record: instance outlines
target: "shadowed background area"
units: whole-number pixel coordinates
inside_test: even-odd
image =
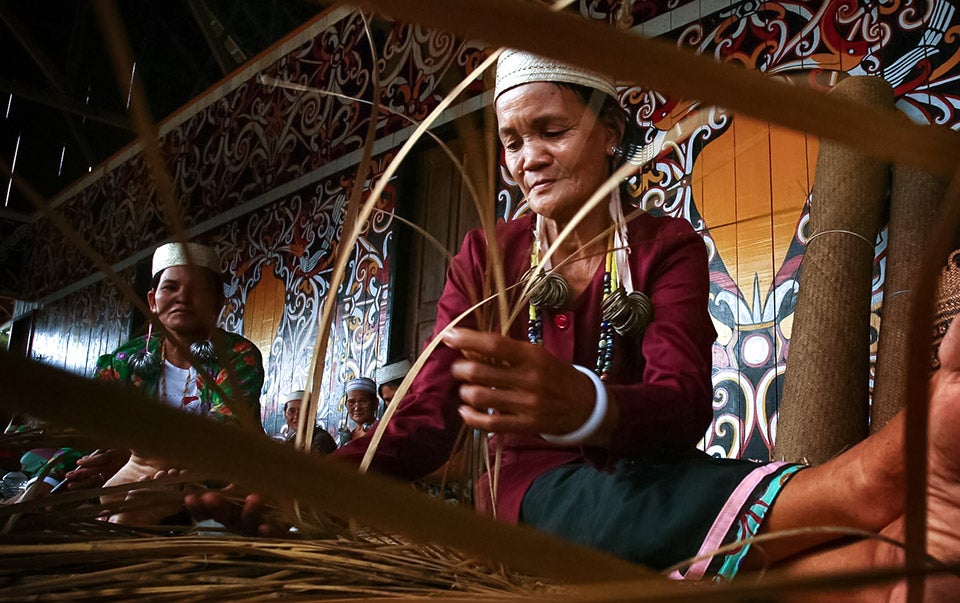
[[[14,164],[14,171],[48,198],[90,171],[136,138],[128,118],[128,94],[119,88],[90,1],[68,0],[54,4],[0,1],[0,129],[0,156]],[[236,2],[221,0],[177,0],[163,3],[122,2],[117,5],[128,32],[136,67],[129,76],[136,77],[144,88],[155,120],[164,118],[323,9],[319,3],[306,0],[272,0],[261,2]],[[9,178],[0,177],[0,324],[10,321],[23,250],[33,212],[33,206],[13,187],[8,188]]]

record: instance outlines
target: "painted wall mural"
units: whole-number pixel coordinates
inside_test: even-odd
[[[345,10],[307,32],[295,50],[257,66],[258,73],[224,89],[215,100],[182,115],[164,132],[162,143],[186,219],[200,230],[199,238],[216,243],[231,274],[224,325],[231,330],[254,334],[265,352],[267,377],[262,399],[267,430],[280,428],[277,401],[284,391],[304,384],[316,327],[313,318],[326,291],[356,159],[347,157],[361,147],[370,110],[323,90],[368,99],[373,92],[372,57],[359,15]],[[799,268],[807,236],[806,225],[818,143],[816,139],[639,87],[623,87],[619,98],[653,143],[660,143],[680,120],[694,120],[691,135],[672,142],[633,179],[636,203],[648,211],[687,218],[703,235],[710,254],[713,318],[720,336],[714,347],[715,420],[704,440],[703,448],[717,455],[765,458],[774,440],[784,362],[788,353]],[[885,78],[895,87],[899,107],[915,121],[960,129],[960,20],[957,0],[815,1],[714,3],[707,0],[637,0],[621,15],[622,0],[582,0],[576,9],[586,18],[616,22],[645,35],[659,35],[696,51],[802,85],[826,90],[841,77],[860,74]],[[339,406],[344,379],[371,371],[385,358],[390,323],[389,306],[393,222],[376,218],[352,254],[347,284],[341,292],[325,370],[321,421],[333,432],[344,415]],[[137,153],[98,179],[92,179],[59,207],[87,240],[114,262],[142,253],[167,235],[151,179]],[[373,28],[382,100],[393,111],[417,120],[435,106],[444,91],[483,56],[478,44],[406,24],[391,23]],[[43,224],[39,243],[27,259],[38,298],[73,284],[92,270],[63,261],[61,237]],[[100,295],[123,309],[115,292],[92,289],[47,305],[44,330],[52,336]],[[508,219],[524,210],[522,201],[502,170],[497,208]],[[410,125],[404,118],[386,112],[377,117],[380,138],[389,137]],[[873,304],[879,308],[886,244],[880,235]],[[122,309],[102,318],[111,327],[99,337],[110,342],[126,319]],[[44,359],[67,367],[61,347],[44,344]],[[261,76],[307,85],[306,92],[277,87]],[[391,156],[380,156],[370,178],[380,175]],[[396,201],[393,189],[381,208],[388,211]]]
[[[273,321],[268,345],[262,347],[266,376],[262,398],[265,429],[273,433],[282,427],[282,397],[289,391],[306,388],[317,332],[317,317],[328,291],[334,263],[348,196],[354,183],[352,171],[309,186],[262,210],[227,225],[212,238],[221,252],[225,271],[236,276],[227,289],[225,328],[251,336],[246,327],[253,309],[249,303],[252,292],[269,278],[277,281],[283,310]],[[356,246],[352,250],[345,283],[338,296],[324,369],[318,416],[322,425],[333,434],[346,415],[342,402],[344,382],[358,376],[370,376],[385,362],[389,329],[388,315],[390,238],[395,191],[389,186]],[[392,153],[375,161],[370,181],[375,180],[392,157]]]
[[[258,66],[256,75],[234,83],[222,96],[198,110],[185,109],[173,117],[175,125],[163,133],[159,142],[178,197],[180,214],[188,226],[200,225],[271,191],[310,178],[312,173],[361,148],[370,114],[369,106],[351,101],[352,97],[368,101],[373,91],[370,47],[358,12],[341,9],[342,17],[308,36],[297,49],[276,61]],[[388,84],[381,87],[381,103],[391,111],[377,116],[380,138],[411,124],[396,114],[419,120],[442,99],[451,79],[458,82],[465,70],[476,64],[482,52],[478,42],[462,42],[443,32],[435,32],[410,24],[391,24],[376,50],[377,70]],[[136,154],[100,177],[83,180],[80,192],[60,202],[58,209],[93,247],[111,261],[121,261],[169,236],[152,178],[140,154]],[[54,292],[94,272],[93,266],[61,263],[60,234],[44,223],[26,269],[50,278],[28,279],[35,289],[26,293],[35,298]],[[277,80],[307,86],[307,91],[285,89],[268,83]]]
[[[130,321],[134,307],[121,297],[116,287],[105,279],[68,296],[56,304],[46,306],[37,311],[31,352],[33,359],[86,376],[92,376],[98,356],[111,352],[128,338]],[[127,270],[118,274],[122,278],[133,281],[133,270]]]
[[[766,459],[772,448],[802,257],[806,242],[808,217],[817,144],[815,140],[679,99],[667,99],[653,92],[630,88],[621,97],[653,141],[689,111],[709,111],[709,116],[690,138],[663,154],[638,177],[640,205],[656,211],[685,217],[701,230],[711,254],[712,313],[720,335],[714,349],[715,419],[702,446],[713,454]],[[700,53],[823,90],[844,76],[865,75],[885,78],[895,90],[897,107],[919,123],[932,123],[960,130],[960,20],[957,3],[946,0],[870,2],[843,1],[738,3],[672,31],[667,37]],[[875,360],[887,235],[883,231],[877,243],[873,299],[871,354]],[[754,203],[750,194],[761,197],[762,203]],[[759,172],[761,182],[750,181]]]

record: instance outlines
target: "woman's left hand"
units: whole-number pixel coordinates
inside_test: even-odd
[[[101,503],[106,504],[118,505],[120,510],[109,517],[108,522],[126,525],[141,526],[158,525],[163,519],[175,514],[182,508],[181,497],[182,485],[176,488],[178,494],[150,487],[148,482],[169,477],[180,477],[185,478],[190,474],[187,470],[168,467],[162,462],[156,459],[149,459],[132,454],[128,462],[112,477],[104,484],[104,488],[125,484],[137,483],[145,488],[132,487],[127,491],[101,497]]]
[[[236,484],[231,484],[221,490],[212,490],[204,492],[191,492],[184,499],[184,505],[195,520],[212,519],[222,524],[228,529],[244,535],[278,538],[288,534],[290,525],[279,519],[277,513],[273,512],[262,495],[251,493],[242,497],[242,502],[237,500],[240,489]]]
[[[591,414],[596,398],[596,392],[591,380],[568,363],[559,360],[539,346],[507,338],[496,333],[482,332],[465,329],[453,329],[443,338],[446,345],[463,353],[465,357],[453,363],[451,370],[453,377],[462,382],[459,392],[463,403],[459,410],[464,421],[472,427],[490,432],[540,433],[559,435],[570,433],[582,425]],[[607,445],[611,436],[615,403],[602,427],[588,443],[594,445]]]
[[[70,491],[89,488],[100,488],[128,462],[131,455],[129,450],[121,449],[107,449],[105,450],[98,450],[77,460],[76,468],[66,473],[66,488]]]

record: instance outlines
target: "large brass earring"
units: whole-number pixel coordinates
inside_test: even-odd
[[[617,226],[613,236],[614,257],[610,266],[612,273],[611,291],[605,297],[601,305],[603,319],[612,329],[622,336],[641,337],[652,320],[654,312],[652,301],[647,295],[634,289],[628,260],[629,248],[627,227],[621,203],[619,189],[615,189],[611,192],[610,205],[611,218]]]
[[[653,318],[653,306],[649,297],[644,293],[637,291],[626,293],[623,287],[617,287],[602,303],[602,313],[603,317],[617,333],[623,336],[641,336]]]
[[[158,355],[149,349],[149,345],[152,335],[152,320],[148,327],[148,331],[143,350],[139,350],[131,355],[128,362],[132,372],[144,379],[152,380],[156,378],[160,375],[161,367],[161,363]]]
[[[531,268],[525,273],[523,280],[531,282],[528,286],[530,297],[530,303],[534,306],[555,309],[563,308],[568,302],[570,297],[570,287],[565,278],[554,272],[538,272],[538,268]]]
[[[208,340],[193,342],[190,346],[190,353],[203,365],[211,365],[216,359],[216,352],[212,341]]]

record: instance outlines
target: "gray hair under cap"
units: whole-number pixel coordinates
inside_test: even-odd
[[[614,80],[606,76],[588,70],[536,55],[527,51],[508,49],[502,52],[498,59],[494,99],[507,90],[523,84],[538,82],[560,82],[585,86],[599,91],[617,99],[616,84]]]

